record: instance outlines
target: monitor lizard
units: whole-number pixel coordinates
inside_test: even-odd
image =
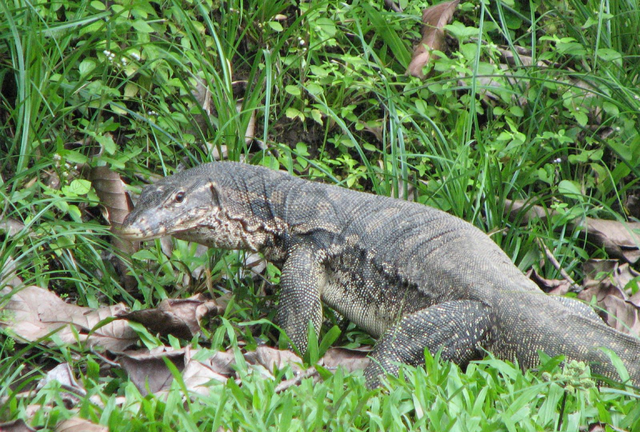
[[[539,352],[589,363],[592,372],[615,380],[620,378],[603,347],[614,351],[626,366],[633,384],[640,385],[640,340],[610,328],[587,305],[568,298],[547,296],[513,264],[507,255],[485,233],[460,218],[422,204],[370,194],[306,180],[258,166],[231,162],[218,162],[199,166],[163,179],[143,190],[135,208],[125,219],[121,232],[125,238],[146,240],[168,235],[217,248],[257,251],[282,269],[276,320],[301,353],[307,350],[309,322],[318,333],[323,321],[323,304],[332,308],[377,339],[365,376],[369,387],[378,387],[383,373],[397,374],[400,362],[416,366],[424,362],[424,349],[463,366],[489,352],[498,358],[518,362],[523,369],[539,364]]]

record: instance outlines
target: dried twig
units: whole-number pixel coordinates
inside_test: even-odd
[[[320,376],[318,372],[314,367],[310,367],[293,378],[285,381],[276,386],[275,393],[280,393],[289,388],[295,386],[299,385],[303,379],[310,377],[315,377],[316,379]]]
[[[399,12],[398,13],[402,12],[402,8],[397,5],[396,4],[393,0],[385,0],[385,4],[387,8],[395,12]]]
[[[581,286],[577,284],[565,270],[561,266],[553,254],[550,250],[542,240],[536,237],[536,241],[540,247],[544,250],[546,256],[553,265],[560,273],[565,280],[571,285],[571,290],[577,292],[582,290]]]

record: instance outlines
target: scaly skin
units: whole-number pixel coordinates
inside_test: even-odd
[[[519,270],[490,238],[469,223],[441,211],[420,204],[358,192],[304,180],[260,167],[230,162],[221,162],[200,166],[166,178],[144,189],[135,210],[125,219],[122,232],[126,238],[143,240],[169,235],[213,247],[257,251],[282,268],[281,289],[277,321],[301,352],[306,351],[308,322],[319,332],[322,320],[322,304],[326,304],[378,339],[365,374],[369,387],[377,387],[384,372],[398,374],[398,363],[417,365],[423,363],[425,347],[435,354],[441,349],[441,358],[463,365],[490,352],[499,358],[518,362],[525,369],[538,364],[538,351],[587,362],[593,372],[615,380],[620,378],[602,347],[610,349],[618,355],[626,367],[634,384],[640,384],[640,340],[607,327],[591,309],[578,302],[547,296]]]

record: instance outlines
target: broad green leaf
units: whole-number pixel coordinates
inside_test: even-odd
[[[572,198],[582,198],[582,194],[580,186],[577,182],[570,180],[562,180],[558,185],[558,192],[563,195]]]
[[[285,91],[290,94],[294,96],[299,96],[301,95],[301,91],[299,87],[292,85],[288,85],[285,87]]]
[[[269,21],[268,24],[270,28],[277,32],[281,32],[284,30],[282,26],[279,22],[275,21]]]
[[[142,33],[151,33],[155,31],[148,23],[142,20],[137,20],[132,23],[133,27],[138,31]]]
[[[306,117],[305,116],[304,114],[295,108],[291,107],[289,107],[288,109],[287,107],[285,114],[287,118],[293,119],[298,118],[302,121],[304,121]]]
[[[90,191],[91,187],[91,182],[87,180],[81,179],[75,179],[66,188],[68,191],[77,196],[85,195]]]
[[[96,62],[92,59],[87,58],[83,60],[78,67],[81,76],[85,76],[93,70],[94,70],[96,66]]]

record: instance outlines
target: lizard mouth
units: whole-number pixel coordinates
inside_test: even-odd
[[[118,235],[123,238],[129,240],[149,240],[161,237],[167,234],[163,233],[157,233],[150,230],[146,230],[137,228],[129,227],[123,227],[115,230]]]
[[[200,207],[191,212],[195,213],[190,215],[179,214],[161,224],[153,223],[157,219],[144,214],[130,219],[130,215],[135,215],[135,212],[128,215],[121,226],[113,229],[121,237],[128,240],[150,240],[166,236],[178,234],[189,231],[197,227],[204,214],[209,211],[209,207]]]

